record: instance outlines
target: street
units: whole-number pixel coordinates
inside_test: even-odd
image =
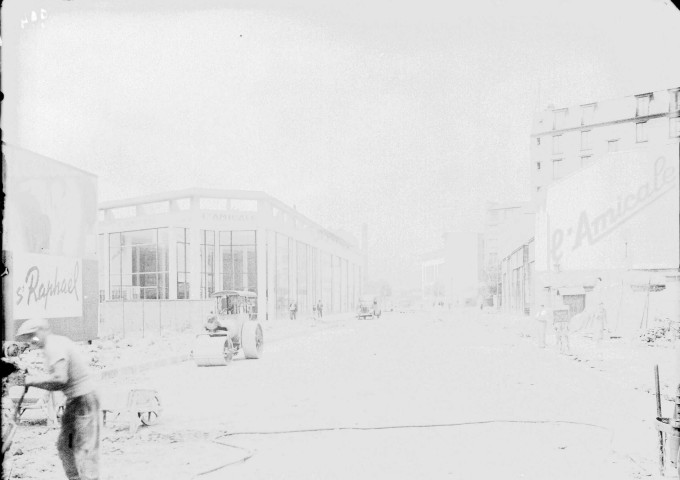
[[[305,334],[282,335],[265,345],[265,355],[259,360],[236,359],[227,367],[198,367],[191,361],[102,382],[102,395],[134,386],[157,388],[164,408],[159,422],[130,434],[125,424],[110,423],[104,430],[102,441],[102,479],[151,479],[292,478],[299,479],[338,478],[585,479],[657,478],[656,433],[653,428],[654,396],[635,387],[635,375],[615,375],[613,370],[581,363],[579,357],[560,355],[553,346],[540,350],[527,332],[497,315],[483,313],[474,308],[440,312],[384,313],[380,319],[358,320],[349,316],[308,328]],[[15,457],[17,478],[52,478],[61,468],[53,444],[58,431],[38,422],[24,421],[16,444],[24,453]],[[670,351],[643,349],[666,357]]]
[[[472,309],[435,313],[387,313],[379,319],[360,321],[350,319],[302,337],[288,338],[268,346],[261,360],[237,360],[227,367],[198,368],[191,362],[148,372],[135,378],[135,384],[157,387],[165,405],[161,421],[153,427],[143,427],[133,442],[117,441],[115,451],[105,454],[113,439],[104,437],[104,478],[163,478],[411,478],[502,478],[569,479],[635,478],[654,472],[655,436],[649,422],[654,397],[629,390],[551,350],[539,350],[532,342],[494,324],[494,318]]]
[[[669,1],[628,2],[496,1],[240,2],[213,0],[8,0],[2,4],[3,193],[2,291],[3,295],[2,479],[191,480],[248,479],[512,479],[521,480],[680,479],[680,62],[668,62],[668,52],[680,50],[680,10]]]

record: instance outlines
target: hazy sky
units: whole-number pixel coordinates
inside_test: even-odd
[[[529,137],[533,113],[549,105],[566,106],[680,86],[680,15],[675,7],[660,0],[558,0],[446,2],[433,0],[376,2],[278,1],[237,2],[198,0],[32,1],[46,10],[45,19],[17,29],[23,14],[30,11],[29,2],[5,0],[3,7],[3,90],[9,97],[2,118],[5,140],[98,174],[101,201],[191,187],[260,190],[273,195],[326,227],[346,229],[360,239],[361,223],[369,224],[370,274],[399,283],[409,277],[417,284],[416,254],[439,247],[444,230],[480,230],[484,202],[521,200],[529,197]],[[18,66],[5,62],[7,52],[20,58]]]

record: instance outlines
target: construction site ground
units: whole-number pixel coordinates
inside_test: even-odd
[[[102,438],[102,479],[153,479],[227,478],[228,473],[244,478],[387,478],[416,478],[419,472],[429,478],[487,478],[485,474],[502,473],[508,478],[659,478],[655,416],[654,366],[659,364],[664,415],[671,415],[677,388],[678,365],[673,342],[665,337],[648,343],[636,338],[614,338],[596,342],[587,330],[570,336],[570,353],[560,354],[550,325],[545,349],[537,347],[537,322],[530,317],[467,309],[420,312],[386,312],[380,319],[360,321],[350,315],[330,316],[322,320],[310,318],[265,323],[265,358],[252,364],[238,359],[228,367],[196,368],[189,359],[194,332],[178,333],[155,339],[110,340],[84,345],[101,377],[99,384],[102,395],[124,392],[133,386],[159,388],[164,410],[157,424],[131,432],[125,422],[113,422],[104,428]],[[483,424],[487,418],[534,418],[546,423],[537,430],[537,425],[483,425],[468,437],[450,437],[451,432],[420,434],[419,441],[434,446],[418,457],[432,470],[410,471],[399,452],[416,434],[404,430],[376,432],[374,441],[354,431],[338,432],[331,440],[321,431],[315,437],[239,441],[231,448],[218,443],[224,432],[301,428],[314,426],[418,423],[414,420],[433,419],[438,417]],[[48,424],[41,412],[27,411],[17,433],[11,453],[12,478],[32,479],[63,478],[54,445],[59,428]],[[486,450],[477,454],[496,459],[486,470],[458,461],[457,469],[436,467],[458,442]],[[386,384],[366,370],[376,358],[389,358],[398,370],[394,379],[404,378],[404,385]],[[331,451],[310,446],[308,442],[337,446],[336,453],[354,444],[350,463],[357,462],[365,468],[334,465]],[[316,460],[303,468],[285,462],[306,448]],[[605,424],[607,434],[588,433],[567,424],[571,422]],[[229,372],[230,385],[204,389],[222,372]],[[445,375],[432,369],[457,369],[457,379],[447,386]],[[378,440],[381,447],[380,461],[366,453]],[[237,462],[257,450],[253,459],[223,470],[224,462]],[[346,388],[335,391],[338,378],[343,378],[343,365],[347,369]],[[537,462],[533,467],[515,471],[507,465]],[[341,408],[353,404],[356,398],[365,398],[365,408]],[[519,438],[531,448],[515,451],[512,445]],[[387,347],[396,345],[403,335],[403,355]],[[465,349],[482,360],[467,364]],[[586,455],[575,445],[594,443]],[[521,457],[521,452],[533,450],[539,458]],[[581,468],[564,459],[569,451]],[[342,401],[337,409],[325,410],[325,406]],[[550,390],[565,391],[552,400]],[[273,475],[269,468],[279,468],[280,475]],[[551,425],[550,420],[565,421],[560,425]],[[609,458],[605,467],[598,458]],[[450,344],[441,340],[450,334]],[[430,363],[417,360],[424,355]],[[215,399],[205,394],[214,390]]]

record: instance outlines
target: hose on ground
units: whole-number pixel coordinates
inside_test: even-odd
[[[223,433],[211,440],[217,444],[245,451],[246,455],[241,458],[195,474],[192,479],[218,471],[229,466],[244,462],[251,458],[255,452],[240,446],[220,442],[219,439],[228,437],[252,435],[269,435],[290,434],[311,433],[335,431],[368,431],[398,429],[439,428],[492,424],[560,424],[584,426],[600,429],[610,433],[610,446],[613,442],[614,433],[611,429],[600,425],[584,422],[564,420],[530,420],[508,419],[492,419],[488,420],[448,423],[440,423],[374,426],[363,427],[359,426],[345,427],[329,427],[283,430],[228,432]]]

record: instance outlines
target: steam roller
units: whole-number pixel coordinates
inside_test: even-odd
[[[242,350],[246,359],[259,359],[263,353],[263,330],[254,312],[256,296],[254,292],[229,290],[214,292],[211,296],[216,299],[216,313],[211,312],[204,325],[205,331],[196,336],[193,349],[193,358],[197,366],[227,366],[238,353]]]

